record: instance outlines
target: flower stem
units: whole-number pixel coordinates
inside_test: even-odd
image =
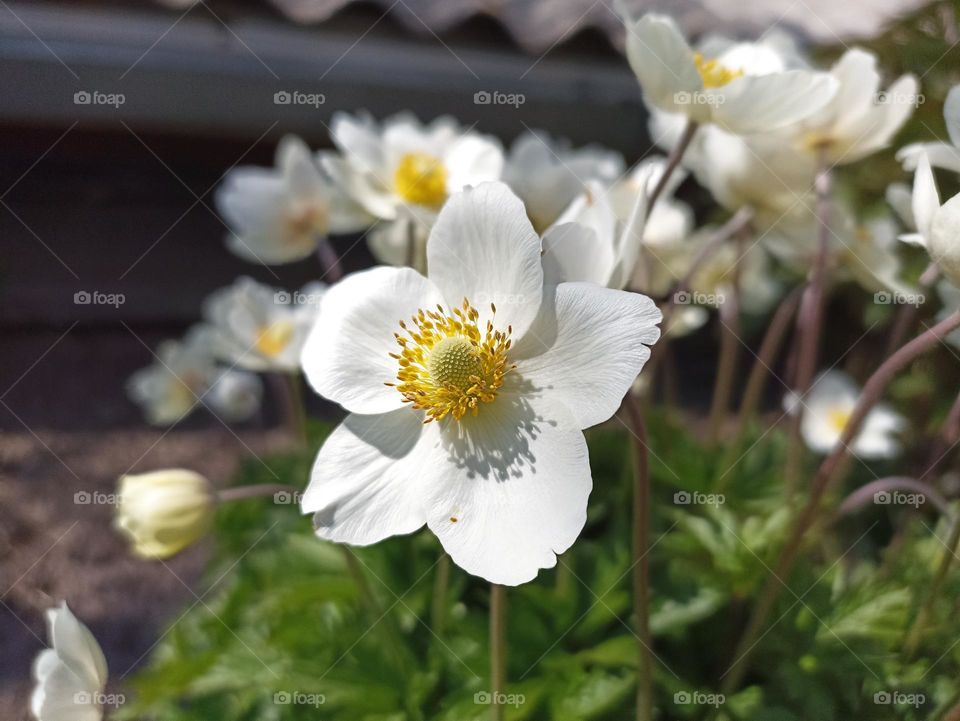
[[[633,453],[633,499],[632,503],[633,521],[632,538],[633,610],[638,629],[637,638],[638,667],[637,672],[637,721],[650,721],[653,717],[653,686],[652,638],[649,622],[650,605],[648,547],[649,535],[650,481],[646,434],[642,411],[638,400],[634,394],[628,392],[624,404],[629,416]]]
[[[431,628],[436,636],[442,638],[445,627],[451,566],[449,554],[442,552],[437,564],[436,574],[434,582],[431,605]]]
[[[332,244],[325,235],[318,241],[317,248],[317,255],[323,270],[322,278],[330,283],[334,283],[340,280],[344,275],[340,259]]]
[[[827,262],[829,253],[830,229],[831,168],[828,164],[825,148],[821,148],[818,153],[818,168],[814,183],[816,195],[816,217],[818,228],[818,248],[809,281],[803,293],[799,310],[797,328],[799,336],[797,347],[796,372],[794,390],[798,398],[803,399],[811,386],[816,369],[819,356]],[[803,449],[801,434],[801,413],[796,413],[791,420],[786,472],[786,489],[788,498],[794,494],[798,482]]]
[[[740,262],[744,251],[744,233],[738,232],[737,258],[732,269],[732,292],[729,300],[725,299],[719,306],[718,313],[721,329],[720,355],[718,364],[708,425],[707,441],[710,446],[714,446],[719,441],[728,410],[738,364],[741,339],[740,317],[741,291]]]
[[[831,486],[838,468],[848,455],[850,445],[859,432],[866,417],[896,374],[938,343],[948,334],[960,326],[960,311],[956,311],[903,346],[887,359],[869,378],[839,439],[822,463],[810,485],[811,493],[807,503],[796,518],[774,569],[760,596],[734,655],[733,663],[726,673],[722,688],[723,693],[730,693],[738,687],[746,670],[750,653],[759,640],[761,632],[782,591],[800,553],[802,544],[818,515],[822,499]]]
[[[259,484],[255,485],[240,486],[219,490],[217,493],[217,500],[221,503],[258,497],[271,496],[281,493],[293,495],[299,492],[295,487],[282,484]]]
[[[766,383],[784,341],[800,299],[801,290],[795,287],[781,302],[770,321],[749,376],[742,398],[739,413],[737,437],[742,439],[750,419],[757,413]]]
[[[283,382],[286,398],[288,427],[292,436],[299,446],[304,448],[308,447],[307,422],[307,417],[300,373],[292,372],[283,374]]]
[[[902,305],[894,321],[887,347],[887,356],[902,344],[904,339],[914,326],[919,310],[919,303]],[[928,292],[936,282],[940,275],[939,266],[932,260],[918,280],[918,288],[924,293]]]
[[[491,721],[503,721],[505,705],[500,702],[506,686],[506,588],[498,584],[491,584],[490,597],[490,658],[491,670],[490,674],[491,712]]]
[[[646,212],[647,218],[651,214],[656,202],[665,190],[673,173],[680,164],[683,156],[689,147],[699,126],[698,122],[688,119],[680,138],[668,155],[664,169],[661,175],[647,200]]]

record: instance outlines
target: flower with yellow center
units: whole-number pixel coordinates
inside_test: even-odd
[[[641,85],[647,103],[668,113],[680,113],[696,123],[713,123],[734,134],[760,133],[788,126],[816,112],[826,104],[836,92],[837,82],[827,74],[803,69],[775,70],[754,58],[754,65],[741,66],[736,50],[708,59],[690,47],[674,21],[667,16],[651,13],[636,20],[625,18],[628,60]]]
[[[155,363],[134,373],[127,382],[127,391],[132,400],[142,408],[147,421],[153,425],[166,426],[176,423],[198,408],[208,408],[226,421],[241,421],[247,419],[259,408],[263,385],[258,377],[248,372],[222,368],[216,364],[211,343],[204,332],[194,329],[181,341],[167,340],[157,348]]]
[[[839,371],[826,371],[818,376],[807,395],[799,402],[795,396],[788,396],[784,403],[789,413],[802,412],[801,427],[802,436],[809,447],[817,453],[829,453],[839,441],[855,409],[860,393],[859,389],[850,377]],[[895,435],[905,427],[905,419],[885,404],[881,403],[873,407],[865,419],[861,429],[850,445],[851,452],[864,459],[892,458],[899,454],[901,448]]]
[[[343,190],[324,176],[310,150],[301,139],[287,135],[277,146],[275,168],[241,167],[230,170],[215,196],[216,204],[231,231],[227,238],[227,247],[243,259],[262,264],[282,264],[300,260],[312,255],[328,233],[344,233],[362,230],[372,223],[373,219],[347,197]]]
[[[437,208],[445,201],[447,193],[447,172],[440,159],[426,153],[414,152],[403,155],[394,173],[394,186],[398,194],[405,200],[414,204]]]
[[[721,64],[716,58],[709,59],[705,59],[702,53],[698,52],[694,54],[694,63],[703,83],[704,88],[718,88],[725,85],[744,74],[743,69],[730,69]]]
[[[530,580],[573,543],[585,521],[591,478],[582,430],[610,418],[649,356],[649,347],[659,336],[660,313],[648,297],[584,283],[545,284],[540,241],[520,201],[503,183],[486,183],[453,195],[441,211],[426,244],[429,278],[409,268],[378,267],[349,276],[331,288],[302,354],[303,370],[314,389],[351,412],[321,447],[301,506],[312,515],[318,537],[362,546],[428,525],[458,566],[493,582],[514,585]]]
[[[264,371],[295,372],[299,367],[299,357],[308,332],[318,311],[326,286],[319,283],[310,284],[299,291],[292,293],[263,285],[249,278],[241,277],[231,286],[215,291],[204,303],[204,313],[207,322],[204,327],[215,355],[224,361],[249,370]]]
[[[351,199],[378,221],[367,237],[371,250],[378,260],[386,264],[422,266],[423,246],[439,209],[451,194],[469,186],[500,179],[504,163],[501,145],[496,139],[465,128],[448,115],[423,124],[410,113],[401,113],[377,122],[368,114],[351,115],[339,112],[334,114],[331,125],[331,136],[337,152],[320,154],[322,165],[339,186],[345,189]],[[418,246],[410,252],[411,236]]]

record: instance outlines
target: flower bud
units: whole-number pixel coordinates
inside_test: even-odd
[[[118,490],[119,496],[115,526],[131,540],[134,552],[142,557],[156,559],[168,558],[182,550],[206,534],[211,524],[216,504],[215,493],[209,481],[198,473],[183,469],[167,469],[148,473],[121,477]]]

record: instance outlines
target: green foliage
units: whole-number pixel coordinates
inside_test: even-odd
[[[952,600],[960,590],[960,578],[949,576],[917,653],[907,658],[902,642],[937,569],[948,529],[928,521],[906,525],[901,542],[884,551],[894,530],[866,512],[835,525],[817,525],[756,649],[752,670],[739,690],[718,702],[719,685],[756,595],[769,577],[792,516],[782,497],[783,439],[775,430],[738,462],[743,447],[705,450],[680,423],[655,415],[648,429],[652,452],[651,623],[656,652],[655,691],[660,718],[697,719],[711,716],[732,721],[916,719],[942,713],[957,702],[960,649],[950,647],[960,631]],[[227,504],[219,513],[207,592],[169,630],[130,686],[132,699],[116,718],[173,721],[292,721],[319,718],[347,721],[471,721],[490,717],[482,695],[488,687],[487,586],[451,566],[447,589],[437,589],[442,549],[427,531],[361,549],[345,549],[316,539],[294,505],[255,499]],[[589,433],[595,487],[587,528],[575,547],[533,583],[508,591],[508,720],[519,721],[632,718],[638,650],[631,615],[630,502],[630,448],[621,424],[614,422]],[[307,478],[310,457],[293,455],[248,462],[238,483],[264,483]],[[873,694],[896,693],[903,703],[876,705]],[[859,470],[854,468],[848,483],[860,484]]]

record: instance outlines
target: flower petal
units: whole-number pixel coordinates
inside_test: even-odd
[[[911,203],[913,216],[917,231],[921,237],[929,241],[933,220],[940,207],[940,201],[936,183],[928,158],[924,155],[919,158],[915,175]]]
[[[836,88],[836,81],[826,73],[815,73],[803,70],[796,70],[759,76],[742,76],[717,89],[704,92],[723,98],[714,108],[713,121],[731,133],[744,134],[769,131],[801,120],[822,107],[831,100]]]
[[[625,20],[627,57],[633,71],[638,78],[647,102],[665,111],[685,114],[698,113],[706,116],[694,118],[706,121],[710,108],[703,104],[690,103],[691,95],[703,90],[703,82],[693,60],[694,53],[671,17],[657,14],[646,14],[637,21]]]
[[[586,281],[605,286],[611,279],[615,262],[614,243],[614,228],[601,228],[607,218],[591,213],[588,208],[584,213],[590,213],[584,220],[596,219],[598,224],[591,227],[575,222],[565,222],[552,226],[543,236],[543,263],[546,282],[554,284],[570,281]],[[611,213],[609,220],[616,222]],[[599,236],[599,232],[605,232],[604,237]]]
[[[608,419],[615,413],[627,391],[650,356],[650,346],[659,339],[662,314],[651,299],[640,294],[608,289],[586,283],[564,283],[546,291],[542,312],[528,334],[521,340],[511,358],[516,360],[518,375],[540,390],[563,402],[573,413],[580,428],[586,428]]]
[[[448,193],[457,192],[470,185],[477,185],[483,182],[499,180],[504,166],[504,158],[502,149],[498,142],[485,136],[469,133],[459,138],[451,144],[444,158],[444,165],[448,174],[446,187]]]
[[[541,243],[528,218],[523,204],[504,183],[497,182],[483,184],[453,195],[441,211],[428,239],[427,252],[429,275],[443,294],[448,305],[457,306],[465,296],[480,311],[480,328],[491,316],[489,305],[493,303],[502,308],[504,317],[512,324],[514,337],[521,337],[537,314],[543,287],[543,274],[540,257]]]
[[[431,282],[412,269],[378,267],[353,274],[331,287],[323,297],[319,317],[308,337],[301,359],[301,364],[309,382],[317,392],[354,413],[384,413],[402,406],[402,395],[384,384],[395,380],[398,364],[389,354],[398,350],[394,337],[400,320],[407,320],[420,309],[432,308],[443,299]]]
[[[448,426],[442,436],[448,459],[439,472],[443,482],[431,484],[426,500],[427,523],[458,567],[497,584],[516,585],[532,580],[541,568],[554,567],[557,555],[571,547],[585,523],[588,498],[592,485],[586,442],[569,411],[561,404],[542,398],[529,398],[501,393],[493,403],[484,405],[477,417],[465,416],[459,425]]]
[[[376,415],[351,414],[328,438],[321,449],[313,467],[310,483],[301,501],[301,511],[314,514],[314,531],[320,538],[357,545],[370,545],[390,536],[414,532],[424,524],[424,489],[432,477],[440,484],[446,479],[437,478],[437,469],[443,468],[445,455],[440,446],[438,425],[422,423],[422,415],[409,408]]]

